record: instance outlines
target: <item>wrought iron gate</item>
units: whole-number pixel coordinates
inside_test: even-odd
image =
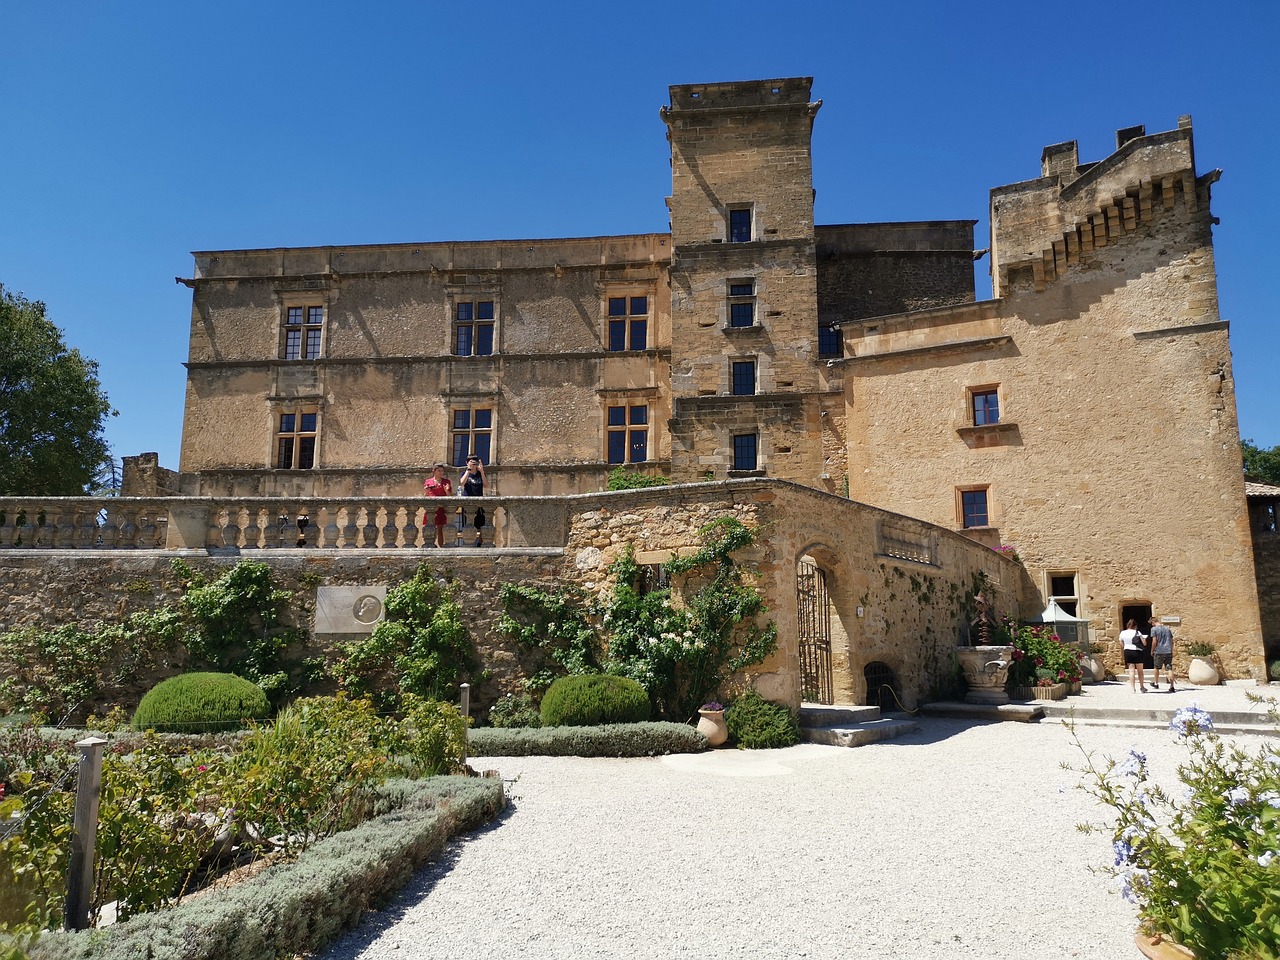
[[[834,702],[832,676],[830,630],[830,608],[825,582],[825,573],[810,560],[804,557],[797,565],[797,595],[799,651],[802,685],[802,699],[807,702],[830,704]]]

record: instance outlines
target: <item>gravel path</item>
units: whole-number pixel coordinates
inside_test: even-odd
[[[501,822],[452,844],[440,862],[426,866],[391,904],[321,955],[329,960],[399,957],[640,958],[1008,958],[1134,960],[1135,913],[1091,867],[1110,863],[1109,839],[1075,831],[1075,824],[1103,813],[1075,784],[1082,778],[1059,765],[1083,760],[1061,724],[979,724],[927,718],[916,735],[854,749],[805,745],[778,751],[722,751],[657,759],[483,758],[477,764],[500,770],[517,801]],[[1138,742],[1163,780],[1169,777],[1185,752],[1165,731],[1081,727],[1084,746],[1117,758]]]

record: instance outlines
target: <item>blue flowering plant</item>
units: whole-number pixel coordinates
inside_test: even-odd
[[[1186,745],[1189,758],[1176,769],[1181,788],[1167,790],[1152,779],[1145,754],[1133,747],[1122,759],[1099,759],[1081,747],[1085,757],[1083,789],[1110,809],[1115,819],[1107,825],[1081,824],[1079,830],[1111,832],[1113,861],[1108,869],[1122,897],[1137,905],[1142,929],[1153,941],[1168,940],[1184,945],[1199,960],[1280,960],[1280,741],[1269,739],[1252,751],[1220,739],[1209,713],[1192,704],[1176,711],[1169,732]],[[1276,700],[1267,700],[1271,722],[1280,730]]]

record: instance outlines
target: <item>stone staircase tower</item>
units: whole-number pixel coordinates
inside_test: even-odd
[[[668,200],[672,232],[671,301],[672,480],[683,481],[760,474],[816,485],[815,464],[822,464],[822,400],[827,395],[817,358],[817,278],[811,150],[812,122],[821,102],[810,103],[811,77],[670,87],[670,105],[661,109],[671,145],[672,195]]]

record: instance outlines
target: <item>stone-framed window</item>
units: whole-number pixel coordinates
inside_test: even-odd
[[[495,301],[491,299],[455,300],[453,306],[454,319],[453,326],[453,355],[458,356],[489,356],[494,353],[495,341],[496,309]]]
[[[316,465],[316,455],[319,426],[318,408],[311,406],[301,406],[296,408],[279,410],[275,414],[275,468],[282,470],[298,470],[313,469]]]
[[[289,360],[312,360],[320,358],[322,347],[325,307],[317,304],[287,304],[283,306],[284,314],[279,358]]]
[[[728,280],[728,326],[732,329],[750,328],[756,326],[756,289],[755,280],[751,278],[738,278]]]
[[[985,385],[968,388],[968,419],[970,424],[976,427],[997,425],[1001,422],[999,390],[998,385]]]
[[[494,409],[490,406],[474,406],[470,407],[454,407],[451,411],[451,462],[453,466],[464,467],[468,457],[473,454],[479,457],[483,464],[488,465],[492,462],[494,423]]]
[[[960,524],[963,529],[981,528],[990,526],[991,515],[989,497],[989,486],[957,488],[956,499]]]
[[[640,463],[649,460],[649,408],[646,402],[620,402],[606,406],[605,444],[606,462],[610,464]]]
[[[1255,533],[1266,534],[1276,534],[1280,529],[1280,498],[1271,498],[1249,497],[1248,501],[1252,528]]]
[[[757,367],[756,358],[733,359],[730,362],[730,394],[737,396],[747,396],[757,394]]]
[[[843,340],[840,329],[830,321],[818,320],[818,357],[823,358],[833,358],[843,356]]]
[[[728,207],[726,212],[728,241],[732,243],[749,242],[754,238],[754,213],[752,204],[736,204]]]
[[[1065,612],[1073,616],[1078,616],[1079,601],[1078,580],[1077,572],[1072,570],[1065,571],[1050,571],[1047,575],[1048,588],[1047,593],[1052,600]]]
[[[735,434],[731,437],[732,451],[732,471],[756,471],[759,467],[758,434],[754,432]]]
[[[623,292],[609,292],[606,298],[606,345],[609,352],[639,351],[648,349],[650,311],[652,299],[647,292]]]

